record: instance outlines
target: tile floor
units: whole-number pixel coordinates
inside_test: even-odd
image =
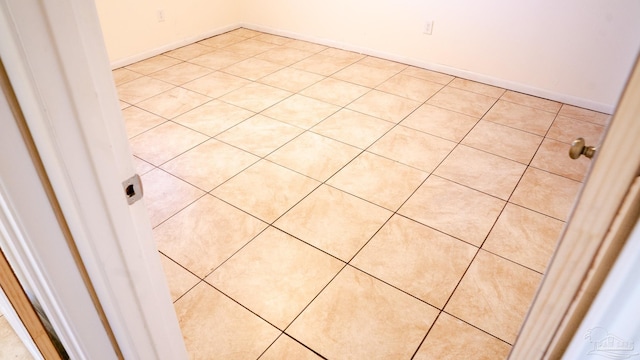
[[[113,71],[138,172],[142,174],[151,221],[188,351],[193,359],[497,359],[506,358],[590,163],[584,158],[573,162],[567,155],[568,144],[576,136],[586,137],[588,143],[597,143],[610,116],[434,72],[333,48],[244,29],[238,29]]]
[[[11,327],[5,316],[0,311],[0,359],[14,359],[18,360],[29,359],[33,359],[27,348],[23,344],[18,336]]]

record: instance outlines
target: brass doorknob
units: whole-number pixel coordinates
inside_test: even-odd
[[[571,146],[569,150],[569,154],[570,158],[574,159],[578,159],[582,155],[588,158],[592,158],[595,154],[596,148],[592,146],[585,146],[585,140],[580,137],[573,141]]]

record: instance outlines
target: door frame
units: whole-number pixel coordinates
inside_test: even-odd
[[[0,54],[29,130],[72,240],[71,246],[77,248],[78,258],[52,268],[40,257],[54,256],[55,252],[36,245],[38,239],[32,239],[28,228],[13,238],[7,254],[24,275],[32,280],[38,289],[37,297],[72,358],[105,358],[107,346],[126,359],[185,359],[187,355],[143,201],[128,205],[121,183],[135,172],[94,1],[78,0],[41,1],[35,0],[0,0]],[[86,298],[64,299],[54,290],[64,288],[63,278],[54,278],[53,274],[66,271],[80,276],[83,268],[88,276],[84,284],[89,293],[93,287],[98,304]],[[106,327],[91,324],[75,309],[102,307],[106,320]],[[5,213],[15,218],[16,222],[24,224],[35,221],[36,213],[18,212],[10,207]],[[101,332],[111,330],[116,340],[115,345],[103,336],[92,337],[92,333]]]

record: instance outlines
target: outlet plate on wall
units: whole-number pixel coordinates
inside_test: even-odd
[[[157,21],[160,22],[164,22],[165,20],[165,14],[163,9],[159,9],[158,11],[157,9]]]
[[[427,20],[425,23],[423,30],[423,33],[427,35],[432,35],[433,31],[433,27],[434,21],[432,20]]]

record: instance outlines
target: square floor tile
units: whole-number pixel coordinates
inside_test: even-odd
[[[344,263],[274,228],[270,227],[262,233],[205,279],[209,283],[280,329],[285,329],[344,266]]]
[[[208,68],[189,63],[185,63],[183,62],[151,74],[150,76],[156,79],[170,83],[174,85],[181,85],[188,82],[206,75],[212,72],[213,70]]]
[[[206,191],[210,191],[227,180],[259,160],[260,158],[247,152],[213,139],[212,139],[186,152],[161,166],[162,169]]]
[[[219,49],[236,43],[242,41],[247,38],[230,33],[225,33],[215,36],[211,37],[207,39],[200,41],[199,44],[215,48],[215,49]]]
[[[392,70],[397,73],[404,70],[409,66],[401,63],[380,58],[371,56],[366,56],[366,57],[358,61],[358,63],[364,65],[381,69],[386,70]]]
[[[266,33],[262,33],[254,37],[253,39],[266,42],[269,43],[279,45],[284,45],[293,40],[290,38]]]
[[[251,83],[250,81],[239,77],[220,72],[215,72],[185,84],[182,87],[213,98],[217,98]]]
[[[329,56],[335,58],[343,59],[347,59],[356,62],[366,57],[361,54],[354,52],[346,50],[335,48],[330,47],[320,52],[320,54]]]
[[[226,130],[255,115],[255,113],[245,109],[217,100],[213,100],[173,119],[173,121],[192,129],[212,137],[217,135]]]
[[[315,54],[324,50],[327,48],[326,46],[310,42],[300,40],[292,39],[293,40],[289,42],[285,45],[288,47],[294,48],[302,50],[311,52]]]
[[[175,303],[175,307],[178,320],[189,356],[195,359],[256,359],[277,339],[281,332],[277,329],[228,298],[207,284],[202,282]]]
[[[300,92],[300,94],[326,102],[340,106],[345,106],[369,91],[368,88],[358,85],[331,78],[327,78],[319,82]]]
[[[275,63],[285,66],[289,66],[314,54],[313,52],[303,50],[290,47],[285,46],[272,49],[265,52],[256,56],[256,58],[269,61]]]
[[[478,150],[461,145],[454,150],[436,170],[434,174],[444,178],[499,198],[504,200],[508,200],[523,174],[526,168],[526,165]]]
[[[574,106],[563,104],[559,112],[559,115],[574,119],[575,119],[603,126],[607,126],[611,118],[610,115]]]
[[[248,58],[250,59],[243,60],[223,69],[223,72],[254,81],[273,73],[283,68],[284,66],[276,63],[255,58]]]
[[[311,131],[362,149],[365,149],[381,137],[393,127],[393,123],[347,109],[344,109],[339,111],[312,128]]]
[[[312,179],[299,174],[263,159],[245,170],[229,181],[215,189],[212,194],[269,223],[274,221],[317,187],[320,183]]]
[[[167,120],[149,112],[143,110],[134,106],[132,106],[122,110],[122,113],[128,138],[131,138],[157,126],[163,123]]]
[[[142,74],[129,70],[125,68],[120,68],[112,71],[112,73],[115,85],[120,85],[143,76]]]
[[[163,55],[186,61],[201,55],[214,51],[213,48],[196,43],[194,43],[189,45],[167,52]]]
[[[310,350],[285,334],[283,334],[260,358],[260,360],[321,360],[320,357]]]
[[[136,171],[139,175],[143,175],[152,170],[155,168],[154,166],[145,161],[133,156],[134,166],[135,164]]]
[[[254,112],[259,112],[283,100],[291,95],[290,92],[269,86],[257,83],[252,83],[233,91],[221,97],[220,99],[229,103]]]
[[[199,56],[195,58],[189,60],[189,63],[195,64],[201,66],[215,70],[219,70],[244,60],[248,58],[245,56],[222,50],[219,50]]]
[[[528,168],[510,200],[513,203],[550,216],[563,221],[567,220],[575,201],[582,183],[573,180],[530,167]]]
[[[584,138],[586,143],[595,146],[600,145],[607,127],[559,115],[557,116],[547,134],[547,137],[559,141],[570,144],[577,138],[580,137]]]
[[[144,188],[144,202],[147,208],[151,225],[154,228],[205,194],[203,191],[159,169],[154,169],[141,177]]]
[[[171,297],[174,302],[201,281],[200,279],[164,255],[159,254],[161,262]]]
[[[391,159],[427,172],[433,171],[455,147],[456,143],[403,126],[397,126],[390,131],[368,149],[368,151]]]
[[[456,78],[448,85],[451,87],[460,89],[484,95],[495,98],[499,98],[503,95],[505,91],[504,89],[488,85],[472,81],[460,78]]]
[[[249,119],[222,133],[216,137],[217,139],[247,151],[261,157],[264,157],[305,131],[296,127],[267,117],[262,115],[257,115]]]
[[[445,85],[451,82],[454,78],[453,76],[420,68],[411,66],[402,71],[402,73],[411,76],[440,84]]]
[[[137,104],[138,107],[163,117],[167,119],[171,119],[195,108],[211,100],[211,98],[192,91],[181,88],[174,88],[143,101]]]
[[[571,145],[547,138],[543,141],[530,166],[543,170],[574,180],[583,182],[592,163],[591,159],[585,157],[581,157],[577,159],[571,159],[568,154]]]
[[[508,203],[484,244],[483,249],[499,255],[541,273],[544,272],[561,234],[564,224],[563,222],[533,211]]]
[[[373,90],[348,105],[348,108],[357,111],[392,122],[398,123],[417,108],[420,104],[419,102],[398,96],[375,90]]]
[[[365,274],[347,266],[294,322],[286,332],[294,338],[306,344],[312,349],[326,358],[377,359],[409,359],[418,347],[437,316],[436,309]]]
[[[375,205],[334,188],[323,185],[294,207],[274,224],[278,228],[346,262],[350,260],[393,213]]]
[[[488,360],[507,359],[511,348],[508,344],[446,313],[441,313],[418,351],[413,359],[418,360],[452,360],[465,359]]]
[[[505,205],[504,201],[469,188],[435,176],[430,176],[425,182],[400,209],[398,213],[457,238],[479,247],[485,239],[499,215]]]
[[[7,359],[32,359],[31,354],[22,341],[17,335],[5,317],[0,312],[0,358]]]
[[[443,88],[443,85],[413,77],[405,74],[397,74],[377,87],[376,89],[392,94],[404,97],[416,101],[423,102],[427,100],[436,93]]]
[[[171,159],[207,140],[209,137],[172,122],[166,122],[150,130],[131,139],[130,142],[132,149],[134,155],[154,165],[158,166]]]
[[[496,101],[496,99],[491,97],[451,87],[446,87],[429,99],[427,103],[436,106],[471,116],[476,117],[482,117],[493,105]]]
[[[293,92],[298,92],[325,78],[324,76],[288,67],[287,67],[263,78],[259,80],[259,82],[278,88]]]
[[[319,53],[308,57],[292,65],[292,67],[301,70],[314,73],[325,76],[329,76],[337,72],[355,62],[356,60],[336,58]]]
[[[327,183],[349,193],[357,196],[393,211],[397,210],[402,204],[422,183],[427,178],[428,173],[416,169],[368,152],[364,152],[330,179]]]
[[[486,115],[483,120],[489,121],[525,131],[542,136],[546,134],[554,120],[556,114],[541,110],[501,100],[500,99]]]
[[[201,278],[205,277],[224,262],[266,228],[267,224],[210,195],[207,194],[153,230],[153,235],[160,251]]]
[[[537,97],[530,95],[519,93],[511,91],[507,91],[500,99],[513,103],[518,104],[552,113],[557,114],[561,107],[561,104],[557,102]]]
[[[295,94],[270,108],[262,112],[262,114],[277,120],[285,122],[304,129],[308,129],[338,111],[341,107],[318,100]]]
[[[394,215],[350,263],[352,265],[438,308],[443,308],[477,252],[477,248],[406,218]]]
[[[261,32],[245,28],[238,28],[227,33],[243,37],[246,39],[252,38],[262,34]]]
[[[529,164],[537,150],[543,138],[540,136],[491,122],[481,120],[464,139],[462,144],[513,160],[525,164]]]
[[[223,48],[226,51],[232,52],[240,55],[249,56],[255,56],[277,47],[278,45],[252,39],[246,39],[246,40],[239,42],[233,44]]]
[[[141,101],[152,97],[153,96],[174,88],[174,86],[168,83],[148,77],[143,77],[127,82],[121,85],[117,86],[118,95],[120,100],[130,104],[135,104]]]
[[[541,280],[542,276],[536,272],[484,251],[480,250],[470,267],[445,308],[446,312],[467,322],[491,334],[508,343],[513,344],[531,302]]]
[[[181,60],[170,57],[163,55],[158,55],[135,63],[127,66],[125,68],[140,74],[147,75],[161,70],[177,64],[181,62]]]
[[[382,68],[368,66],[358,62],[351,65],[343,69],[332,75],[334,78],[368,87],[372,88],[377,86],[387,80],[398,72],[398,70],[388,69],[380,69]]]
[[[440,137],[457,142],[460,142],[471,130],[475,126],[479,119],[453,111],[444,109],[430,105],[424,104],[402,121],[401,125],[425,132]]]
[[[359,154],[362,150],[311,132],[306,132],[301,135],[274,152],[267,157],[267,159],[300,173],[320,181],[326,180]]]

